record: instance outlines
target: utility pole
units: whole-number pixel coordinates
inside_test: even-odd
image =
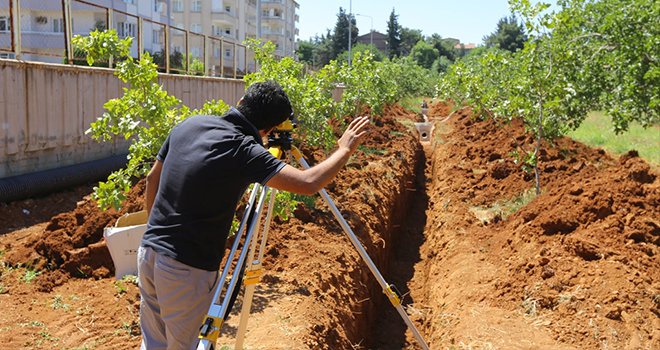
[[[349,8],[348,23],[349,21],[348,30],[348,66],[351,67],[351,54],[352,34],[351,22],[352,14],[352,0],[350,0],[349,3]]]

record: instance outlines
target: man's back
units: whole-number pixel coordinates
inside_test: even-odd
[[[164,163],[157,195],[149,219],[149,226],[142,245],[150,246],[158,252],[195,267],[208,270],[217,269],[223,254],[225,240],[230,228],[237,203],[250,183],[265,181],[284,164],[274,158],[261,146],[258,131],[234,109],[223,116],[194,116],[187,119],[173,129],[157,158]]]

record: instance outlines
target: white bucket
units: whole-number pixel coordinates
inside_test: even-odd
[[[146,211],[126,214],[118,219],[114,227],[105,228],[103,234],[114,264],[116,273],[115,275],[116,279],[120,279],[126,275],[137,275],[137,251],[140,245],[142,237],[146,229],[147,215]]]

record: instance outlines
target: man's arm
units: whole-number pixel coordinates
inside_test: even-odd
[[[159,160],[156,160],[152,168],[148,174],[146,178],[145,201],[147,215],[149,215],[153,206],[156,194],[158,190],[162,168],[163,163]]]
[[[267,182],[268,186],[281,190],[301,194],[310,195],[319,191],[329,183],[333,179],[355,151],[366,133],[369,123],[369,118],[365,116],[354,119],[338,141],[338,148],[329,158],[309,169],[301,170],[287,165]]]

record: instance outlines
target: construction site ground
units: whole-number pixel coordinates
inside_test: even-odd
[[[475,119],[467,108],[453,113],[445,103],[434,102],[427,113],[435,128],[430,142],[421,143],[414,127],[420,116],[397,105],[388,107],[381,117],[375,117],[371,135],[327,190],[387,281],[396,286],[410,316],[432,349],[660,349],[660,183],[658,172],[632,152],[617,158],[564,137],[544,146],[539,156],[542,194],[534,195],[534,173],[519,161],[521,152],[529,151],[535,141],[518,119],[506,125]],[[102,236],[103,228],[112,224],[120,214],[142,209],[143,185],[138,182],[121,211],[99,211],[90,197],[92,184],[41,197],[0,205],[0,345],[4,349],[137,349],[140,343],[138,287],[128,279],[115,281],[112,261]],[[290,222],[275,221],[271,227],[264,260],[265,274],[256,291],[245,344],[247,349],[418,349],[416,342],[322,200],[316,196],[311,204],[299,206]],[[238,321],[234,313],[223,329],[220,344],[232,349]],[[318,150],[305,155],[311,164],[327,156]]]

